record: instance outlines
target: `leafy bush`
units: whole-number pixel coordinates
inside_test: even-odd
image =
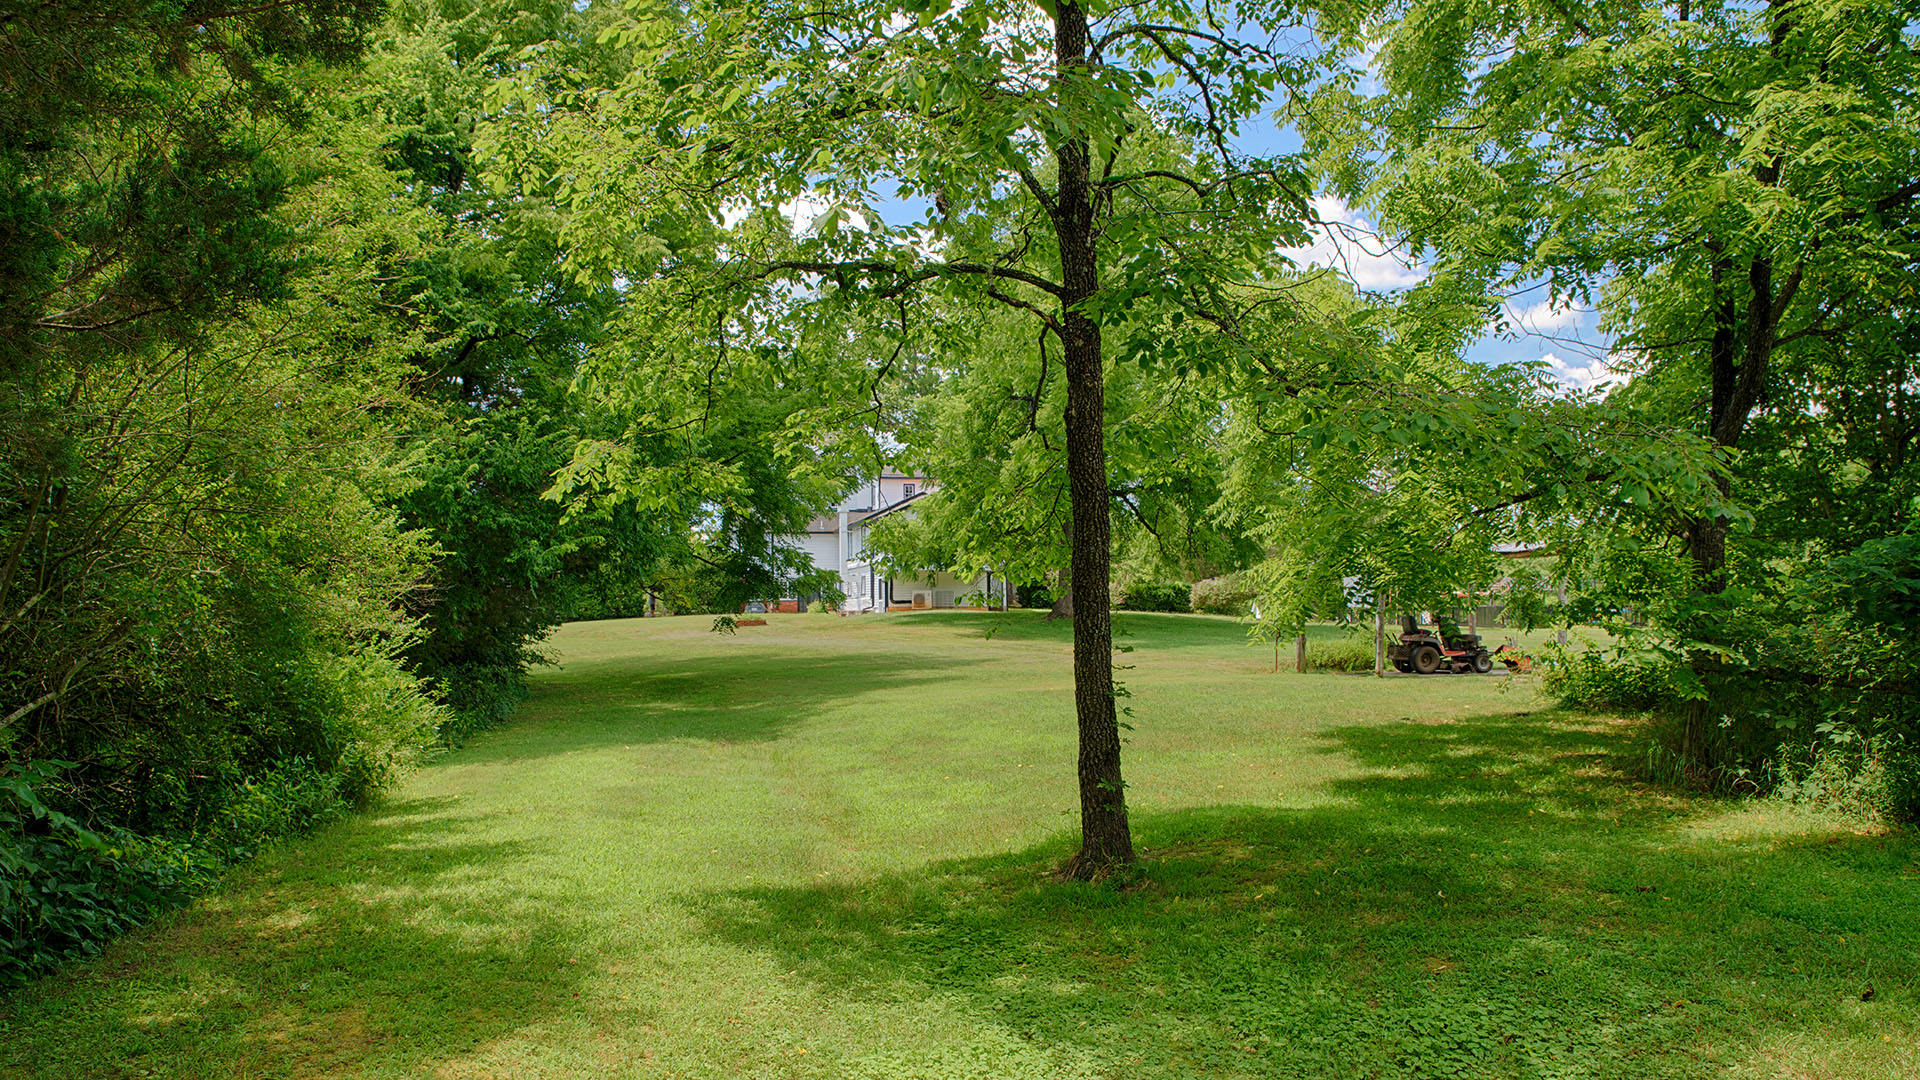
[[[263,681],[228,715],[206,707],[146,714],[147,723],[115,741],[89,743],[92,760],[78,767],[52,757],[0,765],[0,969],[0,983],[17,983],[70,957],[96,952],[101,942],[205,889],[224,871],[278,838],[309,830],[368,800],[433,741],[437,728],[454,722],[455,714],[433,703],[419,683],[382,650],[365,649],[263,664]],[[150,696],[148,708],[169,700]]]
[[[1193,610],[1190,601],[1191,586],[1182,583],[1154,584],[1137,583],[1126,586],[1122,591],[1117,607],[1123,610],[1176,613],[1187,613]]]
[[[1189,609],[1195,612],[1243,617],[1248,615],[1258,590],[1243,575],[1229,575],[1195,582],[1189,588]]]
[[[180,838],[145,836],[117,827],[94,830],[51,805],[69,763],[46,760],[0,768],[0,987],[19,985],[73,957],[96,953],[105,941],[209,888],[226,868],[253,855],[273,839],[305,831],[338,817],[349,805],[342,795],[343,774],[323,772],[300,760],[223,789],[217,806],[204,798],[196,808],[206,820],[200,832]]]
[[[100,943],[189,894],[201,874],[178,848],[113,833],[102,835],[44,804],[40,794],[64,763],[44,761],[0,770],[0,986],[20,985],[71,956],[96,952]]]
[[[1646,644],[1635,653],[1548,653],[1544,688],[1571,706],[1653,713],[1658,773],[1707,786],[1750,791],[1773,787],[1793,801],[1814,802],[1860,816],[1892,820],[1920,815],[1920,799],[1911,794],[1920,727],[1920,659],[1908,644],[1914,595],[1920,595],[1913,545],[1904,536],[1868,543],[1787,586],[1767,590],[1740,584],[1713,595],[1693,594],[1667,601],[1652,629],[1620,631]]]
[[[641,576],[622,564],[599,567],[577,580],[568,582],[561,613],[563,621],[584,621],[643,617],[660,603],[655,594]]]
[[[523,668],[476,663],[457,666],[439,673],[440,694],[449,713],[436,728],[439,741],[449,747],[462,745],[475,733],[495,725],[507,718],[527,695]]]
[[[1031,609],[1050,609],[1054,602],[1054,594],[1051,586],[1045,583],[1016,586],[1015,606]]]
[[[1579,708],[1633,712],[1643,712],[1681,703],[1676,687],[1683,678],[1680,665],[1654,657],[1618,655],[1610,657],[1597,650],[1574,651],[1551,645],[1539,657],[1544,670],[1542,689],[1567,705]]]
[[[342,816],[350,806],[344,774],[323,772],[304,760],[292,760],[258,776],[244,779],[227,788],[220,803],[210,809],[206,828],[182,841],[210,864],[220,869],[252,857],[265,845],[281,837],[303,833]]]
[[[378,791],[392,782],[452,725],[457,724],[462,714],[434,702],[424,686],[390,657],[364,651],[326,659],[319,677],[325,695],[317,702],[324,745],[283,767],[308,764],[335,784],[338,797],[354,805],[365,805]]]

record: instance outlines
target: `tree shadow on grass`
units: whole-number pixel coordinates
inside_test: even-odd
[[[653,662],[643,654],[567,661],[533,680],[531,699],[511,727],[541,730],[543,752],[566,752],[609,745],[626,746],[680,740],[755,742],[781,739],[797,725],[857,698],[935,685],[949,698],[974,659],[947,649],[925,651],[899,647],[896,638],[880,649],[865,641],[828,648],[782,641],[778,648],[758,649],[755,642],[717,642],[712,654],[690,658],[681,653]],[[989,636],[1017,650],[1022,643],[1049,642],[1061,646],[1061,675],[1067,674],[1071,627],[1066,622],[1045,623],[1039,612],[942,612],[878,617],[937,633]],[[1244,644],[1242,628],[1231,622],[1144,613],[1124,613],[1116,618],[1121,641],[1143,651]],[[480,740],[462,752],[470,762],[516,757],[525,751],[516,739]]]
[[[500,865],[521,855],[517,844],[470,840],[472,822],[452,800],[416,800],[333,826],[317,837],[271,850],[231,875],[219,892],[110,944],[102,955],[0,1000],[0,1074],[28,1077],[130,1076],[338,1076],[378,1065],[404,1075],[424,1075],[449,1058],[543,1020],[572,1002],[583,970],[569,961],[569,927],[538,912],[540,898],[486,887]],[[102,1073],[99,1046],[117,1046],[118,1071]]]
[[[1116,644],[1133,646],[1143,651],[1194,648],[1244,647],[1247,642],[1247,626],[1235,620],[1209,616],[1125,611],[1115,611],[1113,617]],[[943,628],[999,642],[1021,642],[1044,641],[1069,646],[1072,640],[1071,619],[1046,620],[1044,611],[1023,609],[1007,612],[976,612],[942,611],[889,616],[909,625],[920,622],[929,630]]]
[[[1731,809],[1636,789],[1615,767],[1626,742],[1617,731],[1540,714],[1479,722],[1348,726],[1329,738],[1372,774],[1335,783],[1336,804],[1306,811],[1235,807],[1135,817],[1146,860],[1128,879],[1093,887],[1051,881],[1046,872],[1071,850],[1064,841],[1005,857],[952,862],[893,878],[834,887],[741,890],[707,905],[713,931],[740,945],[769,950],[832,993],[883,1000],[959,997],[986,1022],[1047,1048],[1106,1056],[1119,1076],[1480,1077],[1676,1077],[1717,1074],[1768,1046],[1848,1038],[1877,1052],[1882,1029],[1912,1037],[1920,921],[1911,899],[1920,852],[1913,839],[1823,831],[1716,837],[1689,832],[1691,822]],[[1869,980],[1879,985],[1873,1002],[1859,1000]]]
[[[952,673],[967,666],[963,657],[925,655],[903,650],[829,654],[790,649],[745,657],[725,652],[696,659],[677,657],[653,665],[627,657],[608,664],[567,665],[534,681],[530,702],[513,724],[562,725],[558,739],[551,730],[542,732],[543,745],[558,753],[612,744],[631,745],[688,739],[733,742],[766,741],[781,738],[797,724],[861,695],[952,682]],[[512,743],[491,749],[484,740],[471,749],[472,760],[519,755],[524,748]]]

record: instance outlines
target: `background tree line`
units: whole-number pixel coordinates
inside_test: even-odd
[[[564,5],[397,4],[290,0],[236,10],[213,4],[22,8],[5,13],[0,64],[0,385],[0,980],[15,981],[189,894],[262,843],[370,798],[414,759],[510,712],[541,638],[572,609],[640,604],[645,580],[680,580],[685,603],[734,604],[792,569],[769,557],[768,538],[812,505],[766,434],[789,422],[778,398],[753,398],[753,375],[730,371],[729,400],[692,431],[651,445],[649,465],[703,478],[646,507],[574,507],[547,495],[584,438],[617,436],[628,419],[573,386],[603,346],[624,297],[614,284],[576,279],[559,264],[557,227],[548,205],[486,182],[473,148],[485,91],[532,43],[578,43],[590,17]],[[654,386],[664,410],[691,408],[693,387]],[[575,61],[611,74],[619,52],[580,48]],[[737,477],[723,499],[712,481],[722,472]]]

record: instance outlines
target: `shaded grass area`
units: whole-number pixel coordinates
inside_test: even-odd
[[[1730,815],[1700,833],[1659,830],[1675,807],[1621,783],[1606,765],[1615,734],[1550,716],[1500,722],[1342,729],[1334,737],[1388,775],[1336,784],[1354,803],[1292,812],[1240,806],[1154,816],[1139,823],[1149,859],[1131,879],[1104,893],[1050,881],[1039,870],[1070,848],[944,864],[933,872],[837,888],[741,890],[714,907],[713,926],[740,943],[777,944],[801,971],[842,993],[894,1001],[945,991],[1036,1046],[1070,1047],[1119,1076],[1513,1076],[1920,1075],[1920,1027],[1911,1011],[1917,949],[1913,847],[1903,840],[1802,830],[1771,816]]]
[[[1135,875],[1097,887],[1053,882],[1047,872],[1070,852],[1074,801],[1067,628],[1015,612],[874,618],[786,617],[726,639],[697,619],[579,624],[557,639],[564,666],[543,674],[520,720],[423,771],[385,808],[268,853],[213,897],[0,1004],[0,1074],[11,1076],[1526,1077],[1756,1076],[1920,1076],[1920,845],[1762,806],[1685,798],[1637,785],[1617,766],[1636,746],[1625,726],[1543,709],[1527,680],[1274,675],[1231,620],[1124,615],[1135,726],[1128,749],[1137,837],[1148,858]]]

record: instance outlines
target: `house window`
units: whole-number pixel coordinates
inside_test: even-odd
[[[916,484],[912,483],[907,483],[903,485],[903,497],[912,497],[916,492]]]

